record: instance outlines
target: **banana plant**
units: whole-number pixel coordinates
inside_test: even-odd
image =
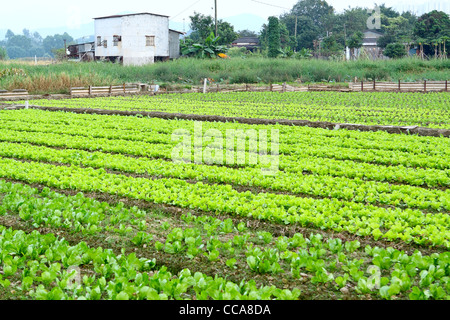
[[[214,58],[218,56],[218,55],[227,51],[227,47],[222,45],[218,45],[219,36],[214,36],[214,33],[211,32],[209,36],[206,38],[204,43],[195,43],[189,46],[182,51],[182,55],[193,56],[199,58]]]

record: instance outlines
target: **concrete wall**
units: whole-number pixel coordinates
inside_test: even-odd
[[[95,44],[93,45],[89,43],[87,43],[83,45],[83,50],[81,51],[85,52],[92,51],[93,47],[94,45],[95,47]],[[81,50],[81,45],[80,47],[80,52]]]
[[[122,44],[119,42],[118,46],[113,46],[113,35],[122,35],[121,18],[109,18],[107,19],[97,19],[94,21],[95,27],[95,55],[99,57],[103,57],[122,56]],[[97,37],[100,36],[102,41],[107,40],[107,49],[103,45],[99,46],[97,44]]]
[[[96,57],[113,57],[122,56],[124,65],[140,65],[149,63],[153,63],[156,56],[169,57],[169,22],[167,17],[146,14],[144,15],[134,15],[103,19],[95,19],[95,37],[97,42],[97,36],[101,36],[103,40],[107,40],[107,48],[100,46],[96,46]],[[146,46],[146,36],[155,36],[155,46]],[[122,41],[117,46],[113,46],[113,35],[118,35],[122,37]]]
[[[176,32],[170,31],[169,32],[169,56],[171,59],[175,59],[180,57],[180,34]]]

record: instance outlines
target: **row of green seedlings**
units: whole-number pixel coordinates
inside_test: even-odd
[[[147,233],[146,213],[136,208],[128,210],[121,203],[115,207],[84,197],[80,194],[73,197],[67,197],[47,190],[42,193],[50,196],[54,214],[32,204],[40,203],[34,197],[29,204],[24,199],[5,195],[2,206],[4,212],[17,211],[23,220],[32,220],[35,226],[43,225],[69,228],[74,232],[80,231],[84,233],[93,234],[99,231],[91,225],[92,219],[101,224],[108,211],[107,225],[104,230],[117,232],[124,236],[128,235],[132,243],[137,246],[154,246],[156,250],[163,250],[167,253],[176,254],[184,253],[188,258],[192,259],[199,255],[204,255],[211,262],[221,260],[221,255],[234,257],[226,260],[226,265],[232,269],[236,268],[238,252],[245,255],[248,268],[254,272],[278,274],[286,272],[297,278],[304,275],[302,271],[314,274],[310,281],[314,283],[333,283],[336,289],[343,289],[347,284],[353,284],[357,293],[375,293],[378,288],[380,296],[386,299],[410,291],[409,297],[414,299],[425,298],[443,299],[449,291],[448,272],[449,254],[445,253],[422,257],[419,251],[410,256],[398,250],[366,246],[363,251],[372,259],[366,262],[362,259],[351,259],[347,256],[359,249],[360,243],[356,240],[343,243],[340,239],[327,239],[325,242],[320,234],[311,235],[309,239],[297,233],[292,237],[279,237],[272,247],[261,248],[253,245],[258,242],[251,239],[251,233],[246,233],[246,226],[242,221],[235,226],[231,219],[222,220],[208,216],[183,215],[182,219],[187,223],[200,223],[203,228],[175,228],[167,235],[165,243],[158,241],[152,242],[153,236]],[[272,235],[268,232],[260,231],[257,238],[266,245],[272,243]],[[73,213],[69,218],[76,223],[63,225],[56,223],[66,212]],[[227,234],[232,232],[242,233],[225,242],[220,240],[219,234]],[[81,212],[73,209],[73,205],[88,204]],[[168,221],[161,224],[162,230],[168,230],[171,226]],[[16,189],[33,190],[25,186],[16,184]],[[373,266],[367,270],[369,277],[365,277],[364,268]],[[57,208],[67,208],[63,212]],[[201,236],[206,232],[206,240]]]
[[[101,99],[93,101],[78,99],[74,101],[40,101],[35,103],[47,106],[66,107],[76,107],[131,110],[156,110],[170,112],[182,112],[187,110],[191,113],[207,114],[209,113],[232,116],[261,117],[270,117],[295,118],[302,114],[308,118],[320,120],[340,119],[361,121],[363,116],[364,123],[371,123],[376,124],[387,121],[391,124],[417,124],[429,125],[429,122],[433,122],[437,125],[442,123],[440,115],[444,114],[446,110],[434,107],[425,111],[417,107],[417,100],[405,102],[396,97],[391,97],[368,101],[367,97],[352,99],[352,108],[348,107],[350,101],[342,101],[342,97],[321,95],[312,99],[304,96],[294,97],[290,96],[282,100],[272,99],[270,95],[266,95],[250,96],[241,94],[223,99],[220,95],[215,94],[205,102],[205,98],[190,94],[182,99],[178,97],[171,95],[157,101],[145,99],[136,100],[108,99]],[[438,98],[430,100],[435,102],[423,105],[445,106],[447,101]],[[317,100],[320,100],[320,108],[317,108]],[[405,123],[405,111],[408,115],[408,119]],[[359,111],[354,110],[355,105],[359,106]],[[402,103],[402,107],[398,108],[398,102]],[[378,108],[377,112],[373,112],[374,108]],[[394,100],[395,106],[391,105]]]
[[[296,135],[295,144],[286,144],[285,137],[281,136],[279,140],[280,166],[283,170],[297,160],[306,157],[333,158],[343,160],[354,160],[386,165],[402,165],[406,167],[421,167],[441,169],[449,169],[448,163],[444,159],[448,153],[444,139],[436,139],[425,144],[413,143],[406,151],[403,141],[392,140],[388,142],[388,146],[398,146],[398,150],[385,150],[381,149],[382,142],[378,141],[370,142],[361,145],[360,138],[345,139],[334,137],[323,138],[318,135]],[[18,132],[27,136],[39,134],[50,137],[57,135],[78,140],[84,138],[95,139],[99,142],[111,143],[115,140],[121,144],[124,151],[133,152],[137,149],[148,150],[155,149],[150,155],[170,159],[172,150],[175,144],[179,144],[181,138],[173,140],[171,136],[166,138],[159,132],[148,133],[142,140],[129,140],[130,130],[124,130],[119,134],[117,130],[105,129],[107,132],[94,134],[83,126],[71,128],[64,125],[59,129],[51,127],[43,128],[43,124],[30,127],[28,123],[23,125],[14,123],[5,125],[3,131]],[[211,149],[220,148],[221,150],[228,145],[227,139],[222,139],[218,142],[204,139],[202,145],[207,141],[207,147]],[[245,146],[245,152],[250,151],[248,142]],[[237,129],[236,134],[240,132],[244,133],[244,129]],[[430,150],[430,145],[435,145],[436,149]],[[224,124],[214,126],[215,130]],[[165,140],[169,140],[171,142],[166,145]],[[271,143],[267,145],[269,153]],[[412,181],[417,184],[421,181]],[[109,134],[109,130],[114,132]],[[222,127],[220,130],[225,131]],[[259,142],[256,147],[260,146]]]
[[[363,172],[367,172],[367,176],[362,177],[356,176],[352,163],[347,163],[340,161],[334,164],[330,162],[321,166],[319,162],[313,166],[310,164],[302,165],[304,159],[299,162],[293,161],[285,164],[281,163],[279,174],[291,181],[293,176],[295,176],[300,172],[311,170],[320,176],[305,176],[295,185],[284,183],[277,185],[276,190],[286,190],[297,193],[304,193],[319,196],[331,196],[349,200],[354,199],[371,203],[378,202],[399,205],[405,205],[422,209],[445,210],[446,206],[442,201],[436,201],[437,196],[433,192],[442,193],[439,197],[445,198],[445,193],[437,190],[427,190],[406,186],[390,186],[386,183],[366,182],[365,179],[375,177],[375,181],[394,181],[406,179],[413,185],[429,185],[436,186],[448,184],[448,170],[426,169],[413,169],[400,166],[395,174],[389,170],[378,170],[364,168]],[[7,131],[0,139],[6,141],[26,141],[49,146],[60,145],[67,142],[69,147],[85,149],[100,149],[111,152],[122,152],[123,145],[112,145],[112,141],[108,140],[95,142],[86,138],[81,141],[75,141],[68,136],[66,140],[61,135],[56,135],[50,140],[41,136],[33,138],[29,136],[19,138],[11,132]],[[96,153],[87,154],[87,152],[74,150],[72,155],[64,161],[74,163],[99,161],[108,155]],[[353,186],[339,192],[322,191],[322,188],[310,188],[310,184],[327,184],[342,181]],[[149,167],[150,162],[158,162],[159,166],[151,165],[150,168],[165,166],[169,163],[144,158],[137,159],[116,155],[108,156],[118,158],[114,161],[115,165],[126,158],[130,161],[142,163],[138,168]],[[161,156],[162,152],[166,158],[170,158],[171,150],[161,150],[157,147],[153,147],[152,156]],[[385,189],[391,192],[390,187],[406,194],[400,199],[386,194]],[[270,181],[264,182],[269,178],[263,177],[262,182],[257,186],[264,187],[275,185]],[[372,192],[361,199],[361,191],[367,191],[368,187],[375,188],[377,192]],[[141,154],[140,147],[136,151],[137,146],[133,144],[132,149],[124,152]],[[416,200],[418,194],[427,193],[427,201]],[[256,168],[247,168],[248,173],[260,173]],[[210,166],[196,166],[195,169],[210,170]],[[189,164],[180,164],[179,167],[190,167],[195,166]],[[227,177],[223,172],[221,176],[223,181],[227,181]],[[249,178],[245,177],[241,183],[245,184]],[[3,154],[8,153],[8,147],[4,149]],[[177,176],[177,173],[169,173],[169,176]],[[326,177],[327,175],[338,176],[339,178]],[[216,169],[222,171],[226,169],[220,167]],[[218,179],[207,178],[212,182]],[[363,189],[357,192],[350,189]],[[44,153],[45,150],[37,150],[37,152]],[[371,172],[377,172],[374,176]],[[150,151],[147,147],[145,152]],[[51,153],[49,148],[47,154]]]
[[[367,245],[362,253],[357,253],[361,243],[357,240],[344,242],[338,238],[329,238],[325,240],[321,234],[312,234],[307,238],[297,232],[292,237],[280,236],[274,239],[271,233],[266,231],[257,232],[257,239],[251,239],[252,233],[239,234],[227,241],[221,241],[218,236],[211,235],[212,229],[216,233],[245,232],[245,225],[241,222],[235,227],[230,219],[221,220],[209,217],[196,217],[188,214],[182,217],[186,221],[202,222],[209,238],[206,242],[206,252],[200,251],[204,246],[199,228],[175,228],[168,234],[165,244],[158,241],[154,244],[157,250],[163,250],[167,253],[183,253],[192,258],[200,253],[207,257],[209,261],[218,261],[221,255],[233,257],[226,260],[227,266],[236,270],[236,258],[244,254],[248,268],[253,271],[262,274],[269,273],[273,275],[286,273],[297,279],[306,276],[312,284],[330,284],[337,290],[347,287],[354,287],[357,294],[377,294],[384,299],[400,298],[405,295],[412,299],[449,299],[450,285],[449,277],[450,256],[448,252],[439,254],[435,253],[430,256],[424,256],[417,250],[411,255],[390,247],[386,249]],[[263,241],[263,246],[255,246],[258,240]],[[352,258],[365,255],[366,259]],[[304,272],[308,273],[313,276],[308,276]]]
[[[420,165],[422,161],[434,156],[438,156],[437,163],[439,167],[448,168],[448,164],[441,158],[448,154],[446,139],[433,137],[412,137],[404,135],[394,136],[389,134],[356,132],[347,131],[323,130],[315,128],[295,127],[275,125],[271,126],[263,125],[250,125],[231,123],[215,123],[201,122],[202,132],[196,132],[204,135],[208,129],[220,130],[224,135],[227,129],[234,129],[236,133],[249,129],[264,130],[276,128],[280,133],[280,153],[288,155],[304,155],[306,147],[314,146],[313,150],[320,149],[316,154],[322,154],[322,147],[331,147],[338,148],[341,154],[345,150],[356,150],[360,154],[375,155],[391,159],[386,164],[396,164],[400,160],[413,160],[414,166]],[[132,121],[124,117],[114,117],[45,112],[28,110],[21,113],[17,119],[17,110],[13,113],[2,113],[0,118],[4,125],[4,129],[16,131],[66,134],[72,136],[95,138],[118,139],[123,143],[128,141],[140,143],[179,144],[170,137],[178,129],[190,128],[191,137],[196,130],[192,130],[196,122],[183,120],[142,119],[131,117]],[[112,123],[109,125],[103,126],[95,121],[101,119],[101,123]],[[85,128],[92,126],[94,120],[95,128],[87,130]],[[221,148],[226,146],[226,140],[222,140]],[[134,132],[146,132],[134,136]],[[211,141],[203,140],[209,144],[211,146]],[[29,123],[36,123],[36,119],[40,120],[34,125]],[[81,122],[76,120],[83,117]],[[272,141],[268,135],[268,142]]]
[[[125,120],[114,118],[115,122],[107,122],[97,123],[97,118],[91,114],[83,121],[79,121],[76,114],[65,115],[44,113],[42,119],[36,118],[39,114],[22,113],[20,118],[2,115],[1,119],[5,129],[30,132],[56,133],[97,138],[117,139],[122,140],[175,145],[179,143],[172,138],[173,133],[178,129],[182,128],[188,131],[191,136],[200,137],[199,133],[204,136],[209,129],[219,130],[225,136],[226,130],[233,129],[237,134],[246,132],[250,129],[259,130],[276,129],[280,131],[280,153],[291,154],[293,150],[301,150],[298,145],[300,136],[303,144],[319,146],[332,145],[353,149],[364,149],[395,151],[417,154],[426,153],[432,155],[441,155],[446,153],[444,140],[435,139],[436,149],[430,146],[430,137],[425,141],[394,139],[387,140],[393,144],[385,145],[386,139],[378,136],[378,140],[370,140],[366,133],[358,132],[339,135],[332,131],[328,134],[317,134],[313,131],[309,132],[302,128],[295,128],[295,130],[290,127],[259,125],[251,125],[232,123],[219,123],[197,122],[186,120],[171,120],[155,119],[143,121],[136,120],[130,124]],[[221,144],[213,144],[222,148],[228,147],[224,139]],[[195,123],[203,131],[195,130]],[[205,142],[212,142],[204,140],[201,144],[205,147]],[[271,135],[266,138],[271,142]]]
[[[63,239],[58,239],[53,233],[41,234],[35,230],[28,234],[21,230],[14,230],[0,225],[0,296],[42,300],[139,300],[194,299],[198,300],[215,299],[219,300],[240,299],[298,299],[300,290],[279,289],[274,286],[262,286],[258,288],[253,280],[234,283],[218,276],[212,277],[199,272],[191,273],[188,269],[184,269],[177,274],[172,274],[163,266],[157,267],[155,259],[138,258],[135,253],[126,254],[124,249],[118,256],[110,249],[88,247],[84,241],[73,246]]]
[[[414,242],[422,245],[449,246],[449,230],[445,228],[449,220],[449,215],[445,213],[426,214],[418,210],[391,208],[384,208],[352,202],[345,202],[334,198],[314,199],[282,194],[264,193],[240,192],[228,185],[195,183],[177,179],[149,179],[109,173],[103,169],[83,168],[75,166],[60,166],[36,162],[24,162],[11,159],[0,158],[3,169],[0,176],[25,181],[31,183],[38,183],[62,189],[76,189],[82,191],[107,193],[122,197],[145,200],[155,203],[163,203],[183,207],[195,208],[208,212],[219,212],[289,224],[298,223],[304,226],[314,226],[322,228],[328,228],[339,232],[344,230],[362,236],[372,236],[376,239],[382,237],[386,239],[400,239],[406,242]],[[72,223],[57,217],[55,223]]]
[[[425,190],[421,188],[403,185],[399,186],[367,181],[360,179],[337,178],[325,175],[298,175],[292,172],[280,172],[273,176],[264,176],[259,169],[251,169],[237,170],[224,167],[211,168],[210,166],[183,163],[177,164],[159,160],[152,160],[145,158],[138,159],[122,155],[68,149],[58,150],[42,146],[36,146],[28,144],[4,143],[0,142],[0,156],[5,157],[93,167],[99,169],[103,168],[116,171],[170,178],[183,179],[205,180],[209,183],[231,183],[235,185],[250,186],[269,188],[276,191],[287,191],[300,194],[308,194],[323,197],[330,197],[364,203],[393,205],[441,211],[450,211],[450,197],[445,191],[437,190]],[[255,176],[259,177],[256,181]],[[447,178],[447,174],[443,173]]]
[[[145,174],[170,178],[204,180],[210,183],[231,183],[235,185],[252,186],[303,194],[341,199],[374,204],[378,203],[433,210],[450,210],[450,199],[445,191],[437,190],[429,190],[417,187],[402,185],[390,185],[385,182],[371,182],[359,178],[353,179],[323,175],[298,175],[298,173],[287,171],[279,172],[274,176],[266,176],[258,169],[247,168],[239,170],[222,167],[211,168],[211,166],[185,163],[179,163],[175,164],[167,161],[144,158],[136,158],[123,155],[67,149],[57,150],[47,147],[28,144],[6,143],[0,141],[0,155],[4,157],[51,162],[84,166],[90,166],[94,168],[105,168],[116,171],[138,174]],[[440,172],[448,179],[447,175],[444,171]],[[345,184],[346,188],[335,187]],[[345,170],[343,166],[338,171]],[[427,173],[431,176],[431,172]]]
[[[46,132],[65,133],[93,137],[125,140],[174,143],[169,136],[178,128],[192,128],[192,120],[170,120],[153,118],[131,117],[110,117],[102,115],[64,113],[60,112],[49,112],[34,110],[21,110],[10,112],[5,112],[0,115],[5,127],[14,130],[20,130]],[[417,154],[439,155],[448,154],[446,147],[446,140],[433,137],[401,135],[394,135],[383,132],[367,132],[340,130],[326,130],[318,128],[300,127],[277,125],[248,125],[240,123],[218,123],[202,122],[202,126],[205,130],[210,129],[218,129],[224,132],[228,129],[262,129],[275,128],[279,130],[281,135],[280,144],[282,154],[283,145],[288,144],[298,146],[299,138],[307,145],[331,145],[350,148],[399,151]]]
[[[308,156],[294,159],[281,158],[282,162],[276,176],[289,177],[296,177],[300,174],[310,173],[319,176],[329,176],[342,178],[351,183],[348,179],[359,179],[380,182],[397,182],[414,186],[433,187],[448,187],[450,183],[449,170],[413,168],[409,168],[402,165],[388,167],[362,162],[356,162],[348,160],[337,160],[329,158],[320,158]],[[209,160],[205,158],[204,164],[177,162],[176,167],[191,170],[185,176],[195,176],[193,169],[202,171],[203,178],[213,181],[226,179],[225,170],[232,172],[238,170],[257,175],[262,179],[266,178],[261,172],[262,165],[229,165],[223,162],[226,166],[215,167],[215,170],[220,172],[221,176],[216,178],[208,177],[206,172],[211,169]],[[140,171],[153,174],[156,169],[164,174],[163,167],[175,166],[170,159],[170,150],[165,150],[163,159],[150,159],[143,157],[137,159],[121,154],[109,155],[114,158],[143,163]],[[87,160],[106,157],[105,153],[83,150],[84,146],[78,145],[76,149],[64,152],[71,154],[70,161],[77,163]],[[307,192],[306,188],[301,189],[298,182],[296,186],[284,185],[277,186],[276,190],[284,189],[288,191]],[[302,180],[314,180],[318,183],[323,183],[319,178],[303,176]],[[350,199],[355,195],[339,194],[339,198]],[[8,152],[8,142],[2,142],[6,147],[1,154],[5,156]],[[45,148],[23,143],[29,148],[40,149]],[[120,141],[108,141],[105,143],[111,145],[115,143],[120,144]],[[269,188],[270,184],[262,183],[257,186]],[[176,177],[170,170],[163,176],[171,176]],[[366,199],[371,203],[375,202],[376,197]],[[0,139],[10,140],[6,135]],[[419,207],[417,203],[412,206]],[[18,140],[17,136],[12,140]],[[431,207],[426,205],[422,208]],[[409,204],[409,200],[404,202]]]
[[[450,179],[445,170],[408,168],[401,165],[393,167],[383,167],[368,163],[356,163],[352,161],[344,161],[325,158],[315,158],[313,162],[310,157],[305,157],[297,158],[293,162],[289,158],[281,157],[280,170],[290,173],[309,172],[320,175],[342,176],[350,178],[360,177],[368,180],[383,181],[398,181],[419,186],[446,186],[450,185]],[[91,138],[104,138],[113,141],[108,141],[110,144],[114,142],[119,143],[124,140],[131,140],[129,130],[118,131],[113,129],[114,137],[107,133],[100,134],[94,134],[89,130],[87,132],[85,127],[81,127],[74,130],[73,134],[84,136]],[[46,128],[39,127],[34,131],[28,124],[24,124],[26,131],[48,132],[54,134],[60,133],[67,137],[70,132],[66,125],[62,125],[59,130],[52,127]],[[160,137],[159,133],[152,133],[156,136],[153,138],[146,137],[144,138],[153,144],[159,144],[164,139]],[[3,130],[21,131],[15,122],[4,127]],[[219,147],[211,142],[206,148],[211,149]],[[168,149],[164,157],[169,161],[170,153]],[[246,164],[246,167],[256,167],[252,164]],[[244,166],[236,165],[241,168]]]

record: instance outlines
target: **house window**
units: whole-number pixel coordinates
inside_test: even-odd
[[[118,44],[121,40],[121,36],[115,35],[113,37],[113,46],[118,46]]]
[[[155,36],[146,36],[146,46],[155,46]]]
[[[102,44],[101,38],[99,35],[97,38],[97,46],[101,46]]]

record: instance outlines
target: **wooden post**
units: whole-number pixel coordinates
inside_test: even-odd
[[[90,84],[89,89],[89,95],[93,94],[92,93],[92,87]]]
[[[246,91],[251,91],[249,89],[249,85],[248,84],[244,85],[246,86]]]
[[[270,85],[270,91],[273,91],[273,86],[271,82]]]
[[[70,90],[70,94],[72,97],[73,93],[73,90],[71,86]]]
[[[424,80],[424,92],[428,91],[426,89],[426,80]]]
[[[286,84],[285,81],[282,85],[282,92],[286,92]]]
[[[109,89],[109,93],[112,94],[112,85],[110,85]]]
[[[126,93],[126,85],[127,84],[123,83],[123,92]]]
[[[445,90],[447,93],[448,89],[448,80],[446,80],[445,83]]]
[[[363,81],[361,81],[361,91],[363,91],[364,90]]]
[[[220,88],[218,83],[217,86],[217,92],[220,92]]]
[[[401,91],[401,83],[399,78],[398,83],[398,90]]]
[[[374,78],[373,83],[373,89],[375,92],[376,88],[376,81]]]

